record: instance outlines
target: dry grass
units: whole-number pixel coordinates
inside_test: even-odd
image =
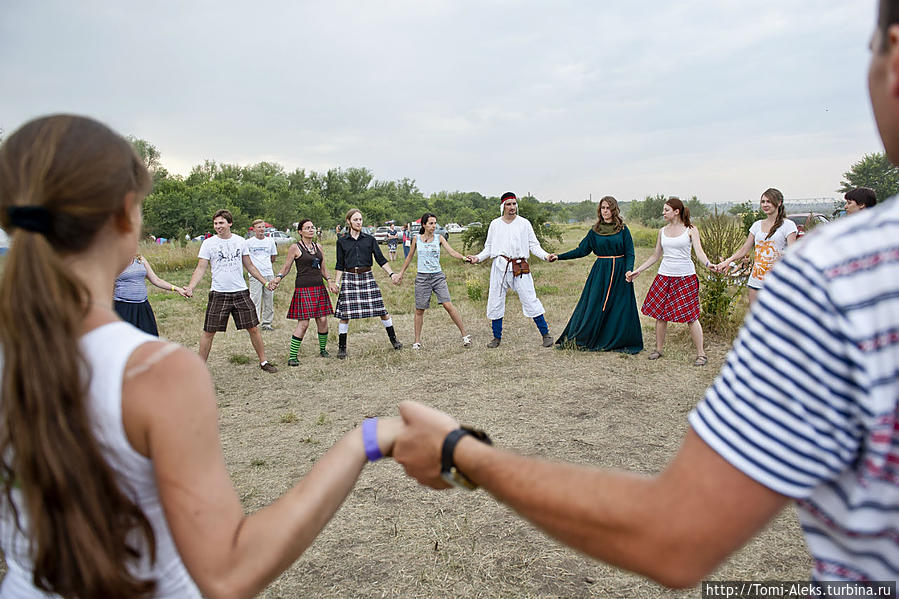
[[[286,353],[294,322],[283,320],[291,294],[287,288],[276,292],[276,331],[264,333],[269,358],[282,369],[273,376],[257,369],[247,334],[233,330],[216,336],[209,362],[218,394],[222,443],[235,486],[247,510],[255,510],[273,501],[303,475],[339,437],[367,416],[394,414],[399,399],[416,399],[452,413],[463,422],[487,429],[497,444],[530,455],[647,473],[659,471],[675,452],[687,428],[686,417],[716,375],[730,340],[708,341],[709,366],[700,370],[691,366],[694,353],[684,326],[671,325],[664,359],[650,363],[645,356],[541,349],[535,325],[523,317],[515,295],[508,298],[503,344],[494,351],[483,347],[491,336],[484,313],[486,300],[470,301],[465,278],[482,281],[485,291],[489,267],[444,263],[454,301],[475,341],[472,349],[462,349],[457,329],[443,310],[435,306],[425,314],[422,351],[412,353],[413,274],[408,272],[401,288],[390,286],[381,270],[376,274],[405,350],[392,351],[378,319],[351,322],[347,361],[319,359],[313,330],[302,345],[300,368],[287,368]],[[264,597],[692,597],[699,591],[673,592],[641,578],[594,561],[549,539],[483,492],[433,492],[406,478],[398,465],[388,460],[367,467],[343,507],[305,555],[265,591]],[[811,565],[792,509],[788,510],[755,540],[727,561],[713,577],[729,579],[805,579]],[[534,263],[533,269],[553,334],[561,331],[575,304],[593,260],[587,258],[554,264]],[[191,302],[165,293],[150,294],[163,336],[196,349],[206,297],[200,289]],[[653,276],[649,271],[637,280],[637,300],[641,304]],[[568,229],[562,249],[574,248],[585,229]],[[185,284],[191,273],[188,269],[165,275],[175,284]],[[646,347],[653,346],[652,322],[643,321]],[[332,318],[331,349],[336,350],[336,323]],[[652,250],[638,248],[638,263]],[[247,357],[247,365],[236,364],[235,356]],[[325,251],[332,266],[333,246]]]

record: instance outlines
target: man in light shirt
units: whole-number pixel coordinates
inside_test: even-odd
[[[265,222],[261,219],[255,219],[252,224],[254,235],[247,240],[247,246],[251,260],[267,282],[274,278],[273,265],[277,256],[277,248],[273,239],[265,236]],[[273,302],[273,293],[266,284],[262,284],[252,276],[249,279],[249,289],[251,298],[256,308],[257,318],[261,321],[260,329],[265,330],[273,330],[272,323],[274,315]]]
[[[267,361],[263,342],[258,328],[259,320],[243,276],[243,268],[247,270],[252,277],[263,284],[268,283],[249,257],[246,241],[242,236],[232,234],[233,217],[228,210],[218,210],[213,217],[213,226],[217,234],[204,240],[198,254],[198,264],[185,290],[190,298],[194,289],[203,277],[208,267],[212,265],[212,282],[198,354],[207,361],[215,333],[227,331],[228,318],[233,316],[237,329],[246,329],[259,359],[260,369],[270,373],[277,372],[277,368]]]

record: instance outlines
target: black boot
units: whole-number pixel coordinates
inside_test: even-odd
[[[392,345],[395,350],[399,350],[403,347],[402,343],[397,340],[394,327],[392,325],[388,327],[385,327],[390,341]]]
[[[347,333],[339,333],[339,338],[338,342],[339,344],[337,356],[338,359],[345,359],[347,354],[346,351],[347,337]]]

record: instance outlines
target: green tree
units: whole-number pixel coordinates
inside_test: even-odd
[[[899,193],[899,169],[890,162],[884,153],[867,154],[859,161],[851,166],[850,170],[844,173],[839,192],[845,193],[857,187],[868,187],[875,190],[878,202],[881,202]]]
[[[156,146],[146,140],[129,135],[126,138],[130,143],[149,171],[154,172],[160,167],[160,159],[161,155]]]
[[[634,201],[630,204],[627,215],[629,220],[635,220],[643,223],[644,225],[657,228],[663,226],[662,211],[664,205],[667,200],[667,196],[659,193],[654,196],[646,196],[643,201]]]
[[[554,247],[550,240],[554,239],[562,243],[562,230],[549,221],[550,211],[547,205],[540,202],[532,196],[526,196],[518,199],[519,215],[530,221],[536,236],[542,247],[547,251],[553,251]],[[499,198],[491,198],[493,208],[481,211],[480,221],[484,225],[480,227],[470,228],[462,234],[463,249],[482,249],[485,243],[490,222],[499,215],[498,209],[500,205]]]

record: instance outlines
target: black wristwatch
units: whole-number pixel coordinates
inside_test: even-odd
[[[492,441],[485,432],[464,426],[460,428],[452,431],[445,438],[442,446],[441,459],[441,476],[445,482],[453,486],[470,490],[476,489],[478,485],[472,481],[456,467],[453,460],[453,456],[456,445],[463,436],[470,435],[482,442],[492,446]]]

